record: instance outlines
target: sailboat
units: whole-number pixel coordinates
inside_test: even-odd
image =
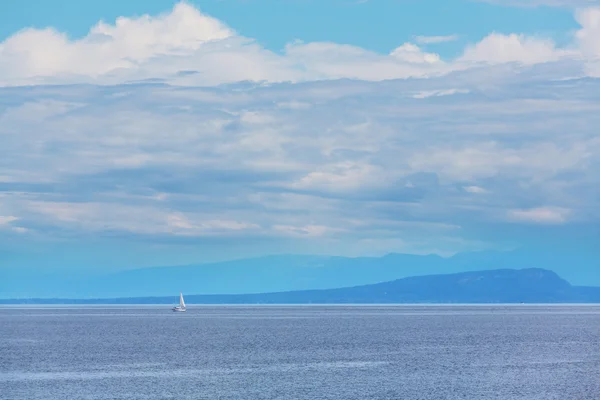
[[[172,308],[172,311],[177,312],[184,312],[186,311],[186,307],[182,293],[180,293],[179,302],[179,306],[176,306]]]

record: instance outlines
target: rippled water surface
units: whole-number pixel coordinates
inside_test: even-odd
[[[146,307],[56,307],[0,307],[0,398],[9,400],[66,399],[401,399],[600,400],[600,306],[379,306],[233,307],[191,306],[187,313],[171,313],[168,307],[150,306]]]

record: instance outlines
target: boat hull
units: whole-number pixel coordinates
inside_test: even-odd
[[[185,308],[175,307],[171,309],[173,310],[171,311],[176,312],[185,312],[186,310]]]

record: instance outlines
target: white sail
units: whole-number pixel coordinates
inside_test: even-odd
[[[178,312],[185,312],[186,310],[186,308],[183,296],[181,292],[180,291],[179,305],[172,308],[173,311]]]

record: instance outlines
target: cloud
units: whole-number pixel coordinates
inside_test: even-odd
[[[98,22],[84,38],[72,40],[65,34],[52,29],[24,29],[0,43],[0,84],[9,85],[44,83],[101,83],[106,84],[153,79],[166,79],[174,83],[210,85],[250,80],[272,82],[344,78],[367,79],[384,79],[426,75],[431,69],[423,65],[436,63],[440,59],[436,54],[422,52],[416,45],[408,44],[400,46],[389,55],[381,55],[356,47],[331,43],[307,43],[297,42],[289,44],[282,55],[263,49],[252,40],[239,35],[220,21],[205,15],[188,3],[178,3],[171,12],[153,17],[146,15],[136,18],[118,18],[114,24]]]
[[[417,36],[415,37],[415,41],[420,44],[434,44],[450,42],[455,41],[459,39],[459,35],[453,34],[455,35],[439,36]]]
[[[50,28],[41,30],[30,28],[22,31],[4,41],[0,47],[0,74],[6,81],[14,79],[54,76],[83,75],[92,78],[116,73],[120,70],[137,69],[142,63],[149,62],[155,57],[169,55],[176,57],[197,50],[213,41],[226,39],[234,35],[234,32],[217,20],[202,14],[192,6],[185,3],[178,3],[171,12],[154,18],[146,15],[136,18],[119,17],[113,25],[100,22],[91,29],[87,36],[78,40],[71,40],[64,34]]]
[[[566,222],[571,210],[555,207],[540,207],[538,208],[520,210],[510,210],[508,214],[510,219],[520,222],[527,222],[545,224],[561,224]]]
[[[460,60],[464,62],[498,64],[515,62],[525,64],[525,65],[549,62],[558,60],[564,55],[563,51],[557,50],[552,40],[529,37],[522,35],[513,34],[507,35],[492,33],[478,43],[467,48]]]
[[[0,81],[9,86],[0,87],[0,214],[19,219],[3,223],[3,235],[26,231],[44,238],[67,238],[89,234],[192,243],[210,238],[237,242],[297,238],[332,249],[344,246],[354,252],[380,249],[446,253],[490,246],[468,229],[526,222],[562,224],[599,223],[600,174],[599,105],[600,81],[593,76],[597,55],[597,9],[580,10],[576,16],[581,26],[570,47],[560,48],[548,39],[516,34],[492,34],[469,46],[457,60],[445,60],[408,42],[385,54],[339,43],[291,43],[280,53],[271,52],[186,4],[179,4],[170,14],[119,20],[113,25],[99,24],[85,38],[72,40],[53,30],[25,30],[0,44]],[[66,85],[37,85],[61,82]]]
[[[146,235],[204,236],[217,236],[242,231],[256,231],[260,229],[258,225],[239,221],[232,219],[218,219],[198,212],[188,213],[167,210],[150,206],[141,207],[124,204],[110,204],[98,202],[69,202],[33,201],[28,204],[27,209],[41,217],[55,221],[59,221],[69,228],[74,229],[82,229],[86,231],[118,231]]]
[[[370,163],[364,162],[355,162],[348,160],[344,162],[327,165],[322,169],[310,172],[290,185],[291,188],[300,189],[308,189],[328,191],[336,191],[355,190],[359,188],[366,189],[370,186],[377,186],[382,184],[381,180],[384,179],[385,172]]]
[[[596,128],[600,122],[597,79],[526,81],[539,73],[523,70],[525,75],[510,75],[489,89],[457,73],[446,77],[378,82],[354,81],[328,81],[264,85],[248,84],[206,88],[148,84],[105,86],[47,86],[0,89],[4,106],[0,110],[1,160],[11,168],[2,170],[7,179],[0,186],[2,214],[19,218],[19,226],[41,236],[118,235],[180,241],[213,238],[241,241],[262,238],[304,238],[308,241],[328,240],[333,249],[341,243],[353,243],[365,250],[379,240],[425,251],[480,248],[482,244],[462,237],[465,228],[475,223],[522,222],[536,218],[548,221],[597,221],[600,151]],[[533,204],[553,204],[557,209],[531,211]],[[445,93],[439,96],[414,96],[423,92]]]
[[[520,34],[505,34],[493,33],[469,45],[457,59],[444,60],[436,53],[425,51],[413,43],[403,43],[385,55],[355,46],[326,42],[295,42],[287,44],[281,53],[265,49],[252,39],[241,36],[224,23],[201,12],[188,3],[177,3],[170,12],[155,16],[146,15],[134,18],[119,17],[114,23],[99,22],[82,38],[72,39],[63,33],[51,28],[43,29],[28,28],[14,34],[0,44],[0,85],[9,86],[40,84],[70,84],[74,83],[115,84],[138,82],[164,82],[185,86],[230,84],[243,81],[266,82],[299,82],[336,79],[351,79],[375,81],[416,77],[436,77],[485,65],[512,63],[528,65],[555,62],[564,59],[594,61],[597,55],[597,9],[591,8],[578,11],[576,18],[582,26],[575,43],[560,49],[551,39]],[[445,36],[416,36],[417,43],[430,44],[456,39],[455,35]],[[588,66],[589,73],[594,74],[597,66]]]
[[[576,12],[576,18],[581,27],[575,34],[577,44],[582,53],[582,57],[586,60],[586,74],[590,76],[600,77],[600,7],[595,8],[581,9]]]

